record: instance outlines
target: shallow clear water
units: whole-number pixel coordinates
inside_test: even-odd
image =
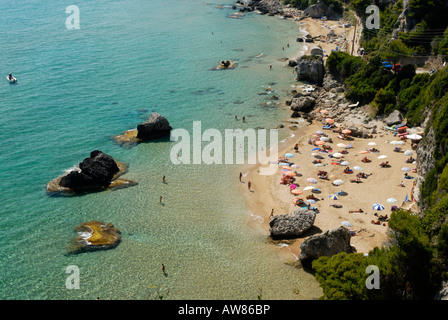
[[[80,11],[80,30],[69,30],[65,27],[67,1],[5,0],[0,3],[2,49],[0,67],[5,77],[10,71],[19,81],[18,85],[0,84],[0,140],[1,203],[0,212],[0,298],[5,299],[133,299],[148,299],[155,290],[150,284],[169,290],[168,299],[256,299],[262,287],[263,299],[302,299],[314,297],[319,290],[312,276],[279,261],[276,248],[265,243],[266,233],[248,226],[249,217],[237,188],[238,165],[173,165],[168,155],[174,142],[166,141],[141,144],[129,149],[118,146],[111,137],[136,126],[155,111],[165,116],[173,128],[184,128],[191,132],[193,121],[201,121],[203,128],[275,128],[285,116],[285,108],[265,105],[267,96],[257,95],[270,85],[281,98],[293,82],[293,75],[279,58],[294,55],[301,47],[294,41],[299,31],[299,25],[273,17],[248,14],[241,20],[226,17],[232,10],[215,8],[218,3],[207,5],[202,1],[156,0],[76,1]],[[130,165],[125,178],[136,180],[138,185],[130,188],[75,197],[49,197],[44,190],[47,183],[84,159],[96,148]],[[100,220],[113,223],[122,233],[122,242],[113,250],[66,255],[66,245],[76,234],[73,230],[76,225],[88,220]],[[80,289],[68,290],[65,285],[68,275],[65,271],[68,265],[77,265],[80,272]],[[235,70],[211,71],[222,59],[238,60],[239,64]],[[234,120],[234,115],[246,116],[246,123]],[[161,263],[166,265],[167,277],[161,271]],[[167,184],[162,183],[162,175],[167,176]],[[159,204],[159,196],[163,196],[164,205]],[[264,52],[262,59],[253,57]]]

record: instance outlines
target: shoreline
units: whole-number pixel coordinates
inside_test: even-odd
[[[350,183],[350,179],[356,178],[356,172],[350,175],[342,173],[343,167],[329,164],[318,169],[311,162],[313,158],[309,156],[315,146],[309,145],[308,140],[317,131],[322,129],[322,123],[313,119],[312,123],[303,121],[295,131],[286,127],[281,130],[288,130],[289,135],[278,147],[278,157],[290,152],[296,156],[289,160],[299,165],[297,179],[300,191],[307,186],[306,179],[315,176],[319,170],[329,171],[330,181],[318,181],[316,187],[321,189],[321,193],[315,196],[322,200],[313,205],[319,209],[311,232],[307,232],[302,238],[280,241],[271,241],[269,234],[269,215],[274,208],[274,215],[289,214],[300,208],[292,203],[293,196],[289,191],[289,186],[279,184],[282,175],[279,171],[271,176],[260,175],[259,170],[263,165],[258,164],[241,166],[242,180],[238,187],[243,197],[251,228],[257,228],[267,236],[266,243],[278,246],[279,259],[286,264],[299,265],[300,244],[312,233],[319,233],[339,227],[342,221],[350,221],[353,226],[349,228],[352,232],[351,244],[358,252],[367,253],[374,248],[383,246],[389,240],[387,223],[375,224],[371,222],[378,218],[371,206],[375,203],[380,203],[386,208],[376,214],[391,214],[390,206],[400,207],[402,199],[409,194],[413,180],[406,181],[406,188],[396,186],[403,180],[403,172],[398,168],[413,165],[404,163],[405,155],[393,152],[393,146],[385,144],[390,140],[396,140],[391,132],[384,130],[385,123],[372,138],[353,138],[353,147],[345,157],[350,163],[350,167],[357,166],[366,167],[362,172],[373,173],[361,183]],[[325,26],[328,21],[322,22],[315,19],[307,18],[296,22],[303,25],[300,29],[302,33],[317,35],[316,31]],[[360,151],[366,149],[369,142],[375,142],[380,152],[366,154],[372,163],[362,163]],[[331,129],[326,132],[333,141],[331,145],[336,151],[340,151],[336,144],[343,143]],[[376,158],[380,155],[386,155],[393,168],[381,168],[377,165],[382,161]],[[311,48],[317,43],[304,43],[305,48],[300,50],[292,59],[308,54]],[[337,200],[329,200],[329,195],[342,189],[349,194]],[[321,43],[321,47],[329,54],[335,43]],[[330,184],[332,180],[343,177],[344,185],[337,187]],[[349,31],[344,28],[338,35],[345,33],[347,42],[347,34],[353,36],[353,25]],[[283,122],[296,121],[303,118],[286,117]],[[397,199],[397,203],[389,204],[385,200],[392,197]],[[406,146],[401,146],[403,150],[411,150],[410,143],[406,140]],[[294,152],[295,143],[299,144],[299,153]],[[343,208],[334,208],[331,204],[342,204]],[[372,189],[381,186],[377,193],[372,194]],[[250,180],[252,192],[248,191],[247,184]],[[309,113],[318,114],[317,107]],[[339,123],[340,128],[345,129],[345,123]],[[361,208],[364,213],[354,213]],[[306,190],[301,197],[305,200]],[[331,21],[335,27],[338,21]],[[385,180],[389,185],[383,186]],[[376,194],[378,199],[374,200]],[[327,155],[322,155],[327,159]]]

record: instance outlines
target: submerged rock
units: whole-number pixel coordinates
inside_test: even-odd
[[[114,248],[118,245],[121,240],[121,232],[110,223],[106,223],[94,220],[93,221],[85,222],[75,227],[75,231],[79,234],[76,238],[72,239],[68,247],[68,254],[75,254],[89,251],[102,250]]]
[[[326,256],[330,257],[336,254],[343,252],[352,253],[353,249],[349,242],[351,237],[350,232],[346,227],[342,226],[341,227],[327,231],[327,232],[312,236],[305,240],[300,246],[301,252],[299,258],[302,264],[310,264],[314,260],[322,256]]]
[[[293,214],[278,215],[273,217],[269,223],[270,227],[270,236],[275,240],[286,239],[299,238],[302,234],[313,226],[316,215],[315,211],[309,210],[302,210],[298,209],[300,210],[295,210]]]

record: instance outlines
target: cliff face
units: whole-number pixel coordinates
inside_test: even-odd
[[[431,127],[428,132],[423,139],[419,142],[419,146],[417,149],[417,159],[418,159],[416,167],[418,173],[415,181],[414,192],[414,196],[419,203],[420,199],[420,193],[422,182],[424,181],[427,174],[434,166],[435,160],[433,156],[435,149],[436,144],[434,131]],[[421,201],[419,205],[420,210],[427,208],[427,204]]]

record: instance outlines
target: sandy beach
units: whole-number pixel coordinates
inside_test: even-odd
[[[281,164],[277,173],[269,176],[259,174],[260,166],[248,166],[243,169],[243,178],[239,188],[247,201],[247,209],[254,218],[251,226],[262,228],[269,235],[269,218],[272,208],[275,215],[292,213],[298,206],[293,203],[293,199],[297,197],[306,200],[306,196],[313,194],[318,200],[314,205],[318,210],[313,229],[306,236],[340,227],[342,221],[349,221],[353,226],[349,228],[354,234],[350,242],[358,252],[367,253],[376,246],[381,247],[388,239],[388,231],[387,222],[373,225],[372,221],[378,221],[378,215],[390,215],[392,206],[401,207],[406,196],[410,197],[413,180],[404,178],[403,166],[413,169],[416,165],[404,162],[409,158],[402,152],[394,152],[394,145],[389,143],[398,139],[389,131],[380,130],[372,139],[353,138],[349,141],[338,139],[338,133],[329,130],[322,130],[322,124],[317,122],[294,131],[295,137],[289,139],[279,150],[280,158],[287,152],[294,154],[289,160],[300,167],[292,170],[297,172],[294,183],[303,194],[295,197],[290,191],[290,185],[279,184],[283,174]],[[299,246],[306,237],[284,242],[289,246],[281,245],[279,249],[281,259],[287,263],[296,261],[300,251]],[[308,144],[308,140],[316,138],[315,132],[321,130],[334,142],[325,144],[332,147],[333,152],[326,154],[315,150],[316,146]],[[343,173],[346,165],[332,164],[337,160],[348,161],[353,173]],[[312,163],[316,158],[311,154],[316,153],[323,157],[322,162],[323,166],[317,167]],[[333,154],[346,149],[348,153],[339,159],[329,158],[328,154]],[[361,178],[359,183],[350,182],[360,172],[368,174],[368,178]],[[321,170],[328,172],[328,180],[318,178],[317,173]],[[319,189],[318,193],[302,190],[309,185]],[[340,195],[336,201],[328,197],[343,190],[345,195]],[[412,150],[408,140],[404,145],[398,146],[405,150]],[[376,148],[380,152],[359,153],[369,148]],[[381,204],[385,210],[373,210],[373,204]],[[338,179],[343,180],[343,184],[337,187],[331,183]],[[354,145],[349,149],[338,147],[340,143]],[[391,167],[383,168],[379,164],[388,160]],[[372,162],[366,163],[361,161],[365,155]],[[307,178],[315,178],[317,183],[308,183]],[[388,203],[389,198],[397,199],[396,203]],[[297,142],[300,147],[295,153],[294,146]],[[251,191],[246,187],[249,180],[251,184]],[[377,158],[381,156],[387,156],[386,160]],[[357,165],[363,170],[353,170]],[[334,204],[343,206],[340,208],[333,207]],[[407,175],[416,176],[411,171]],[[403,180],[404,187],[399,186]],[[360,209],[364,212],[355,212]]]
[[[309,54],[311,49],[316,46],[321,47],[324,53],[324,60],[326,59],[325,55],[330,55],[333,49],[349,53],[352,53],[352,48],[353,46],[353,55],[356,55],[359,48],[359,34],[354,26],[348,27],[347,28],[343,27],[348,21],[342,20],[338,21],[332,20],[327,20],[315,19],[308,17],[296,22],[300,25],[302,31],[314,38],[314,43],[305,43],[305,50],[298,53],[294,58],[299,57],[304,54]],[[356,36],[354,37],[355,32],[356,32]]]
[[[325,115],[313,111],[321,121],[314,120],[312,124],[303,121],[297,130],[286,128],[281,130],[290,130],[288,139],[279,145],[278,157],[283,157],[287,152],[295,155],[287,160],[299,167],[290,170],[297,172],[294,183],[303,194],[297,196],[290,193],[290,185],[280,183],[283,173],[281,164],[274,175],[260,175],[261,165],[246,165],[241,170],[243,176],[239,188],[245,199],[248,212],[251,217],[250,226],[261,229],[267,234],[267,241],[279,247],[279,258],[286,263],[297,263],[300,252],[300,244],[309,236],[339,227],[342,221],[350,221],[352,234],[351,243],[358,253],[367,253],[375,247],[380,247],[388,241],[388,232],[387,221],[378,222],[379,215],[390,217],[392,206],[401,207],[407,195],[410,199],[414,179],[404,179],[403,167],[415,168],[415,164],[405,163],[409,156],[404,155],[403,151],[412,149],[410,141],[405,141],[403,145],[398,145],[402,151],[394,152],[394,146],[389,142],[399,140],[391,131],[385,129],[386,124],[382,122],[373,138],[366,139],[351,137],[347,140],[340,139],[333,129],[346,129],[343,123],[335,123],[335,128],[328,130],[323,130]],[[312,194],[319,200],[311,206],[316,208],[318,212],[312,229],[303,237],[293,240],[274,242],[269,240],[269,225],[271,210],[276,215],[293,213],[299,207],[292,202],[295,197],[307,201],[307,197]],[[340,29],[337,21],[323,21],[307,18],[300,21],[312,36],[326,35],[329,27],[333,29],[337,35],[345,35],[345,39],[353,39],[354,27]],[[328,154],[315,149],[319,146],[307,143],[309,139],[319,140],[321,136],[316,134],[318,130],[333,141],[324,143],[332,149]],[[329,54],[338,44],[326,42],[316,42]],[[330,158],[329,155],[346,150],[348,152],[338,159]],[[297,57],[307,53],[317,43],[307,43],[307,50],[298,53]],[[319,178],[317,173],[322,170],[328,173],[328,180]],[[360,183],[350,182],[357,179],[357,173],[365,173],[367,177],[358,179]],[[315,155],[323,157],[318,167],[314,162]],[[337,200],[330,199],[330,195],[343,191]],[[385,208],[379,211],[373,209],[373,204],[380,204]],[[318,188],[319,193],[303,189],[310,186]],[[342,180],[344,184],[337,186],[331,184],[336,179]],[[385,161],[389,162],[390,167],[384,168],[379,165]],[[349,165],[334,164],[337,161],[348,161]],[[378,152],[362,153],[372,148],[376,148]],[[365,163],[361,161],[365,155],[371,162]],[[351,169],[352,173],[343,173],[346,166]],[[337,145],[342,144],[353,146],[348,149]],[[316,179],[316,183],[308,183],[308,178]],[[297,142],[299,152],[295,152],[294,147]],[[407,174],[412,177],[417,175],[411,171]],[[285,122],[298,120],[289,117]],[[251,184],[251,190],[247,189],[249,180]],[[343,51],[351,49],[350,44]],[[396,199],[395,203],[391,203],[391,198]],[[358,170],[352,169],[357,166],[362,169]],[[339,205],[339,208],[331,205]],[[357,48],[355,43],[355,53]]]

